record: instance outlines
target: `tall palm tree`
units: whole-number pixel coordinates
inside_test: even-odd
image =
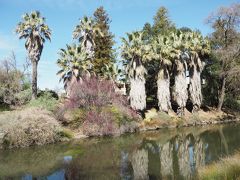
[[[165,43],[168,42],[168,41],[166,36],[160,36],[162,37],[157,37],[152,43],[152,48],[151,48],[153,52],[153,60],[158,61],[159,67],[159,69],[157,79],[157,85],[158,89],[157,93],[159,110],[164,112],[168,113],[171,108],[171,104],[170,87],[170,77],[169,68],[171,65],[172,64],[171,59],[171,52],[172,48],[167,44]]]
[[[123,44],[122,47],[122,57],[127,61],[126,72],[128,76],[128,78],[130,82],[130,94],[129,92],[130,100],[130,104],[133,109],[137,110],[141,110],[145,109],[146,105],[146,99],[145,80],[145,76],[147,72],[142,62],[148,59],[147,57],[149,50],[143,40],[143,34],[140,32],[134,32],[130,34],[127,34],[127,39],[123,38],[122,39]]]
[[[34,11],[29,14],[28,13],[24,14],[21,22],[19,22],[16,28],[16,33],[20,34],[19,35],[19,39],[26,39],[25,46],[25,47],[28,52],[29,59],[31,60],[32,66],[32,98],[36,100],[37,94],[37,69],[38,63],[40,59],[45,41],[45,39],[51,40],[51,31],[47,25],[45,23],[45,18],[41,16],[39,11]]]
[[[186,58],[183,57],[184,51],[183,45],[184,41],[184,34],[181,32],[175,32],[177,33],[172,33],[169,38],[169,43],[172,48],[173,48],[171,52],[171,57],[173,60],[173,72],[172,72],[174,76],[174,85],[172,93],[173,99],[177,104],[178,105],[177,114],[180,115],[184,115],[184,109],[185,109],[188,97],[188,90],[187,92],[188,85],[186,76],[187,66]]]
[[[187,35],[190,41],[191,42],[185,42],[189,44],[187,46],[189,50],[188,50],[190,57],[188,62],[190,78],[189,91],[190,99],[193,105],[193,111],[198,111],[200,108],[202,101],[201,82],[201,73],[204,67],[205,63],[205,57],[209,56],[210,50],[210,46],[208,40],[203,38],[200,33],[194,32],[192,32]]]
[[[86,52],[81,46],[78,46],[75,44],[71,45],[65,45],[68,47],[65,49],[60,49],[59,55],[60,55],[59,59],[57,61],[57,65],[62,69],[58,71],[57,75],[61,76],[60,77],[60,81],[63,81],[64,85],[65,90],[66,89],[68,95],[71,91],[71,88],[74,83],[80,81],[82,81],[83,76],[89,75],[92,67],[92,64]]]
[[[73,32],[73,37],[74,39],[78,39],[82,47],[84,47],[90,58],[93,58],[94,54],[94,44],[95,46],[94,40],[94,36],[97,35],[102,35],[102,33],[99,28],[95,26],[94,22],[91,17],[84,16],[83,19],[80,20],[80,24],[78,24],[75,28]]]
[[[115,65],[117,64],[113,64],[113,63],[109,65],[104,64],[104,65],[101,70],[102,70],[103,73],[102,78],[110,80],[114,82],[116,82],[119,75],[120,77],[121,73],[121,69],[117,68],[119,67]]]

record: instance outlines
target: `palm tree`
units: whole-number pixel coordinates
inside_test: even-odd
[[[94,25],[94,21],[90,18],[86,16],[84,16],[83,19],[80,20],[80,24],[78,24],[75,28],[73,32],[73,37],[74,39],[78,39],[82,47],[84,47],[90,58],[93,58],[94,54],[94,44],[95,46],[94,40],[94,36],[97,35],[102,35],[102,33],[99,28]]]
[[[66,89],[68,95],[70,93],[72,85],[76,82],[80,81],[81,82],[83,77],[87,75],[90,75],[90,71],[92,67],[92,64],[86,52],[81,46],[78,46],[75,44],[71,45],[65,45],[68,47],[65,49],[60,49],[59,55],[60,55],[59,59],[57,61],[57,65],[62,69],[58,71],[57,75],[61,76],[60,77],[60,81],[63,81],[64,85],[65,90]]]
[[[181,116],[184,115],[184,109],[185,109],[188,97],[188,90],[187,92],[188,85],[186,76],[187,68],[187,64],[186,60],[183,55],[184,54],[184,50],[183,46],[184,42],[184,34],[180,32],[175,32],[177,33],[172,33],[169,38],[169,42],[168,43],[171,48],[172,46],[171,54],[170,56],[173,60],[173,68],[172,72],[174,77],[174,86],[172,90],[172,93],[173,99],[177,104],[178,105],[177,114]]]
[[[34,11],[29,14],[27,13],[23,15],[22,22],[18,23],[17,28],[16,26],[16,31],[19,35],[19,39],[26,39],[25,46],[25,47],[28,52],[29,59],[31,60],[32,66],[32,99],[36,99],[37,95],[37,69],[38,63],[40,59],[43,48],[44,42],[45,44],[45,39],[51,40],[51,31],[47,25],[45,23],[45,18],[41,16],[39,11]]]
[[[115,65],[117,64],[113,64],[113,63],[109,65],[104,64],[104,65],[101,70],[103,73],[101,77],[105,79],[110,80],[114,82],[116,82],[119,75],[120,77],[121,73],[121,69],[117,68],[119,67]]]
[[[185,42],[189,44],[188,46],[190,58],[188,63],[189,69],[190,78],[189,91],[190,99],[193,105],[193,112],[199,110],[202,102],[201,82],[201,73],[205,65],[204,58],[209,55],[210,51],[210,46],[208,40],[203,38],[200,33],[194,32],[192,32],[187,35],[190,41],[191,42]]]
[[[166,44],[167,41],[168,43],[167,37],[163,36],[161,36],[154,40],[152,44],[152,48],[151,48],[153,52],[153,60],[158,61],[159,67],[159,69],[157,79],[157,85],[158,89],[157,93],[159,110],[164,112],[168,113],[171,108],[171,104],[170,87],[170,78],[169,67],[170,67],[172,63],[170,58],[171,54],[171,47]]]
[[[130,94],[129,92],[130,100],[130,104],[133,109],[137,110],[141,110],[145,109],[146,105],[146,99],[145,80],[145,76],[147,72],[143,64],[143,61],[145,61],[149,58],[147,58],[149,50],[143,40],[143,34],[140,32],[134,32],[130,34],[127,34],[127,39],[123,38],[122,39],[123,44],[122,47],[122,56],[126,61],[127,65],[126,68],[126,72],[128,76],[128,78],[130,82]]]

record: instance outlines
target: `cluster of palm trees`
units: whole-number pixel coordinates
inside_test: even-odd
[[[99,27],[97,27],[95,23],[91,17],[84,16],[80,21],[80,22],[75,28],[73,32],[73,38],[78,40],[78,44],[67,45],[67,49],[60,49],[59,55],[61,55],[57,61],[57,65],[62,69],[56,74],[60,76],[60,81],[63,81],[66,90],[69,95],[73,84],[78,81],[82,82],[83,77],[90,77],[91,75],[98,76],[93,70],[94,52],[95,43],[93,38],[96,36],[104,37],[104,34]],[[115,80],[118,72],[117,67],[112,64],[103,66],[104,68],[104,74],[102,78],[113,79]]]
[[[60,55],[59,59],[57,61],[57,65],[62,69],[56,74],[61,76],[60,77],[60,81],[63,81],[65,89],[69,92],[71,91],[71,88],[74,83],[80,80],[81,81],[84,76],[89,76],[91,72],[92,67],[92,63],[94,56],[94,46],[95,44],[93,38],[96,35],[102,35],[100,29],[95,26],[93,21],[90,17],[84,16],[80,21],[80,22],[75,28],[73,32],[73,39],[77,39],[79,43],[78,44],[66,45],[68,47],[65,49],[60,49],[59,55]]]
[[[127,73],[130,85],[130,101],[131,107],[137,110],[144,110],[146,106],[145,74],[147,74],[146,65],[151,61],[158,65],[157,84],[158,89],[157,93],[159,110],[168,113],[172,108],[172,104],[176,103],[178,107],[177,113],[183,116],[187,101],[191,102],[193,106],[193,111],[196,111],[200,108],[202,100],[201,85],[201,73],[205,64],[205,61],[210,52],[210,46],[209,41],[198,32],[186,32],[176,31],[169,34],[156,37],[149,41],[144,40],[143,36],[143,32],[134,32],[130,34],[127,34],[127,38],[122,38],[122,56],[126,61],[126,73]]]
[[[147,40],[144,39],[143,32],[138,32],[128,33],[126,38],[122,38],[122,56],[126,61],[126,73],[130,83],[130,93],[129,93],[131,108],[138,110],[144,110],[146,107],[146,100],[145,75],[147,74],[146,63],[153,62],[157,67],[158,72],[157,77],[157,85],[158,89],[157,93],[159,110],[168,113],[172,108],[172,104],[176,103],[178,107],[178,114],[183,114],[187,102],[190,101],[193,106],[193,111],[197,111],[200,108],[202,100],[201,85],[201,73],[204,67],[206,59],[210,52],[210,46],[209,41],[198,32],[189,31],[185,32],[178,31],[172,32],[167,35],[163,35]],[[100,29],[96,26],[91,18],[85,16],[75,28],[73,32],[73,38],[79,41],[72,45],[67,45],[66,49],[61,49],[59,53],[60,56],[57,63],[61,69],[58,73],[66,88],[71,86],[74,82],[81,80],[82,76],[90,75],[92,68],[92,62],[94,58],[94,36],[102,36]],[[51,31],[45,23],[45,18],[43,18],[37,10],[29,14],[27,12],[23,17],[22,21],[17,26],[16,31],[19,35],[20,39],[26,39],[25,46],[28,52],[29,57],[32,63],[32,86],[33,98],[37,97],[37,66],[43,49],[43,45],[46,39],[51,40]],[[116,78],[117,73],[116,68],[110,67],[106,67],[106,76]]]
[[[103,34],[91,18],[86,16],[81,19],[79,24],[75,28],[73,32],[73,39],[77,39],[79,43],[77,43],[70,45],[66,45],[66,49],[60,49],[59,55],[61,55],[57,61],[57,65],[62,69],[56,74],[60,75],[60,81],[63,81],[65,89],[70,90],[72,84],[77,81],[81,80],[83,76],[89,75],[92,71],[92,62],[94,58],[94,36],[102,36]],[[24,14],[21,22],[17,25],[16,29],[16,33],[19,35],[19,39],[26,39],[25,46],[28,52],[28,56],[31,61],[32,65],[32,97],[34,100],[37,96],[37,68],[42,52],[44,44],[46,39],[51,40],[51,31],[47,24],[46,26],[45,18],[41,16],[40,11],[32,11],[34,12]],[[106,66],[105,70],[106,74],[105,73],[106,77],[115,77],[117,72],[115,67],[110,67]]]

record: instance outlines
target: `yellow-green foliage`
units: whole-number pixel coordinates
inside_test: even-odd
[[[44,93],[43,95],[34,100],[32,100],[28,103],[30,104],[27,104],[27,107],[36,107],[43,108],[50,111],[54,111],[58,103],[58,99],[57,101],[54,97],[52,97],[50,93]]]
[[[73,132],[68,129],[63,128],[59,133],[59,136],[64,138],[65,137],[69,139],[73,138],[74,137]]]
[[[172,120],[172,117],[169,115],[163,112],[156,112],[158,111],[154,108],[150,109],[152,110],[148,110],[145,114],[145,119],[144,119],[145,121],[158,120],[168,121]]]
[[[154,118],[157,117],[158,114],[156,109],[154,108],[153,108],[149,110],[145,113],[145,119],[146,121],[150,121]]]
[[[103,110],[110,112],[113,115],[113,119],[119,126],[122,125],[126,124],[127,122],[134,121],[133,117],[131,117],[127,114],[123,112],[122,112],[120,108],[114,105],[110,105],[112,106],[106,106]]]
[[[86,117],[87,110],[83,108],[78,108],[71,110],[68,112],[70,115],[70,117],[68,119],[68,124],[73,128],[77,128],[81,126],[84,121]]]
[[[204,180],[228,180],[239,179],[240,177],[240,152],[239,152],[234,155],[233,156],[221,159],[220,161],[210,165],[206,166],[202,168],[198,171],[199,175],[199,179]]]

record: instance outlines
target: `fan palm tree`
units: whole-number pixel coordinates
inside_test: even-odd
[[[105,79],[106,79],[110,80],[114,82],[116,81],[118,76],[121,75],[121,69],[119,69],[116,65],[112,63],[113,64],[107,65],[105,63],[101,70],[103,73],[102,77]]]
[[[88,75],[89,77],[92,66],[92,64],[86,52],[81,46],[78,46],[76,44],[70,45],[65,45],[68,47],[65,49],[60,49],[59,55],[60,55],[59,59],[57,61],[57,65],[62,69],[58,71],[57,75],[61,76],[60,77],[60,81],[63,81],[64,85],[65,90],[66,88],[67,94],[69,94],[71,90],[71,86],[76,82],[80,81],[81,82],[83,77],[87,75]]]
[[[167,44],[165,43],[168,42],[168,41],[166,36],[161,36],[154,40],[152,44],[152,48],[151,48],[153,52],[153,60],[158,61],[159,67],[159,69],[157,79],[157,85],[158,89],[157,93],[159,110],[167,113],[171,109],[171,105],[170,86],[170,77],[169,68],[171,65],[172,64],[170,56],[171,51],[171,47]]]
[[[148,53],[150,49],[147,47],[143,40],[143,34],[140,32],[132,32],[134,33],[127,34],[127,39],[123,38],[122,39],[123,44],[122,47],[122,57],[127,61],[126,72],[127,75],[130,82],[130,94],[129,92],[130,100],[130,104],[133,109],[137,110],[141,110],[145,109],[146,105],[146,99],[145,80],[145,76],[147,72],[142,62],[148,60]]]
[[[188,89],[187,91],[188,85],[186,75],[187,68],[187,64],[186,60],[183,55],[184,54],[184,50],[183,46],[184,42],[184,34],[180,32],[176,32],[178,33],[172,33],[169,38],[169,43],[172,48],[171,54],[170,56],[173,60],[174,67],[173,68],[174,81],[174,85],[172,94],[173,96],[173,100],[177,103],[178,107],[177,114],[182,116],[183,114],[184,116],[184,109],[185,109],[188,97]]]
[[[25,47],[28,52],[29,59],[31,60],[32,66],[32,97],[34,100],[37,96],[37,69],[38,63],[40,59],[45,41],[46,39],[51,40],[51,31],[47,25],[45,23],[45,18],[41,16],[39,11],[34,11],[29,14],[28,13],[24,14],[21,22],[19,22],[16,28],[16,33],[19,34],[19,39],[26,39],[25,46]]]
[[[83,19],[80,20],[80,24],[78,24],[75,28],[73,32],[73,37],[74,39],[78,39],[82,47],[84,47],[90,58],[93,58],[94,54],[94,44],[95,46],[94,39],[93,41],[95,35],[99,35],[102,36],[102,33],[99,28],[95,26],[94,21],[90,18],[86,16],[84,16]]]
[[[189,90],[190,99],[193,105],[193,111],[198,111],[200,108],[202,101],[201,82],[201,73],[205,65],[204,58],[209,55],[210,51],[210,46],[208,40],[203,38],[200,33],[194,32],[192,32],[187,35],[190,41],[185,43],[189,43],[187,45],[190,57],[188,64],[189,68],[190,79]]]

